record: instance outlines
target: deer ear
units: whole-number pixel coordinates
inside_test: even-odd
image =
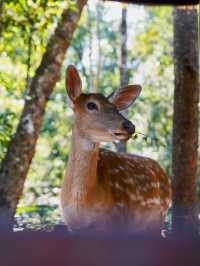
[[[114,92],[109,96],[108,95],[108,100],[114,105],[115,105],[118,110],[121,111],[127,109],[136,99],[139,95],[142,89],[140,85],[128,85],[128,86],[121,88]]]
[[[74,66],[70,65],[69,65],[66,71],[66,86],[67,92],[69,97],[72,102],[73,103],[74,103],[76,99],[80,96],[81,93],[82,83],[79,75],[78,72]]]

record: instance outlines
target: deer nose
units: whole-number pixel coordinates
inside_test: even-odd
[[[130,134],[133,134],[135,131],[135,126],[129,121],[127,120],[123,122],[122,125],[125,130]]]

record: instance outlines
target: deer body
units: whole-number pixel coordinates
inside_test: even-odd
[[[61,191],[61,204],[64,221],[69,228],[74,229],[87,227],[102,230],[112,230],[115,224],[119,225],[130,231],[139,231],[147,229],[161,229],[162,224],[171,201],[171,193],[170,180],[156,162],[148,158],[124,153],[117,153],[99,148],[99,141],[111,141],[115,138],[120,139],[126,139],[134,132],[134,127],[111,106],[103,96],[94,94],[81,96],[79,92],[75,99],[71,96],[74,101],[75,121],[72,136],[71,148],[64,180]],[[70,67],[68,70],[68,88],[73,88],[73,93],[75,88],[80,87],[80,81],[74,68]],[[96,104],[102,104],[85,111],[85,106],[92,108],[91,101]],[[119,106],[119,102],[114,104]],[[102,111],[104,115],[102,119]],[[70,91],[68,93],[70,97]]]

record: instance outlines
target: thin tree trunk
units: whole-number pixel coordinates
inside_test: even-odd
[[[93,57],[92,48],[93,40],[92,23],[91,24],[90,10],[89,3],[87,6],[88,19],[88,23],[89,39],[89,83],[88,92],[92,92],[94,83],[93,74],[93,63],[92,65]]]
[[[83,55],[83,49],[81,46],[80,49],[75,47],[74,46],[74,51],[75,51],[80,62],[83,75],[84,76],[86,80],[87,85],[88,89],[90,85],[90,79],[88,75],[85,67],[83,61],[82,63]]]
[[[121,49],[120,68],[120,86],[122,87],[128,85],[128,78],[127,59],[127,9],[128,8],[124,7],[122,9],[121,28],[120,26],[121,32]],[[126,152],[126,143],[125,141],[121,141],[118,143],[116,143],[116,148],[118,152]],[[128,114],[128,110],[127,110],[122,113],[125,116],[129,115]]]
[[[26,87],[27,89],[30,81],[30,75],[31,65],[32,49],[33,35],[34,31],[32,25],[30,25],[28,36],[27,52],[27,60],[26,64],[27,66],[26,81]]]
[[[173,173],[173,207],[172,228],[174,233],[180,235],[193,234],[197,234],[198,228],[197,205],[197,186],[196,182],[197,174],[197,159],[198,137],[198,111],[199,89],[199,83],[198,32],[198,19],[196,7],[189,6],[191,7],[178,7],[174,9],[174,49],[175,71],[175,83],[174,106],[173,129],[173,159],[172,163]]]
[[[12,227],[13,219],[19,199],[22,193],[24,182],[28,172],[35,150],[36,143],[38,138],[46,105],[50,95],[56,83],[59,79],[61,66],[63,62],[66,51],[70,44],[74,30],[75,30],[83,8],[87,1],[88,0],[75,0],[73,7],[70,6],[63,12],[61,20],[56,29],[54,34],[50,40],[45,53],[33,79],[32,80],[26,96],[25,103],[18,126],[16,133],[12,139],[5,157],[1,164],[0,175],[0,222],[9,229]]]
[[[3,2],[4,4],[3,0],[0,0],[0,38],[2,37],[3,27],[3,23],[4,25],[3,20]]]
[[[102,13],[101,10],[101,5],[99,2],[96,7],[97,17],[96,31],[97,41],[97,59],[97,63],[96,80],[94,90],[95,93],[97,93],[99,89],[100,78],[101,74],[101,35],[100,26]]]

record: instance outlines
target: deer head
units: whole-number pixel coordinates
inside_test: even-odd
[[[120,113],[122,111],[128,108],[135,100],[141,92],[141,87],[138,85],[131,85],[121,88],[113,93],[109,96],[107,98],[101,94],[97,93],[93,93],[87,94],[82,93],[82,83],[78,73],[75,67],[70,65],[67,69],[66,78],[66,86],[68,95],[72,103],[72,107],[75,115],[75,122],[80,134],[89,140],[96,142],[108,141],[125,140],[129,139],[135,130],[135,126]]]

